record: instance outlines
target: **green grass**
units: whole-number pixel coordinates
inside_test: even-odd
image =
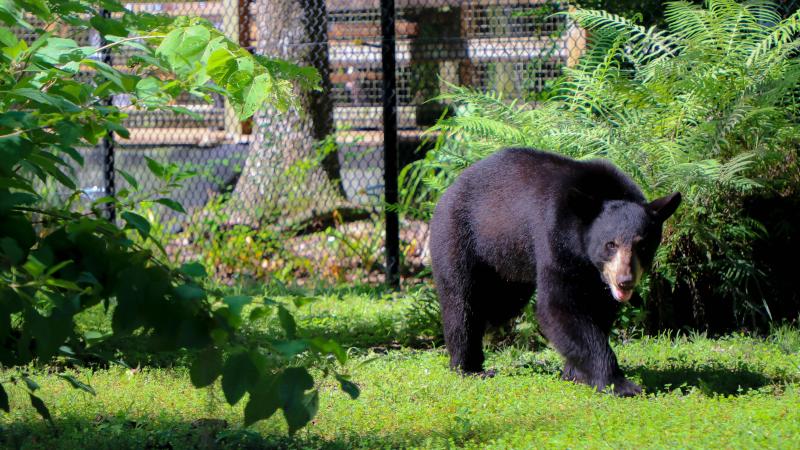
[[[800,331],[783,326],[765,338],[737,335],[712,340],[702,335],[648,337],[615,344],[622,366],[648,392],[645,396],[623,399],[593,392],[590,388],[559,380],[560,358],[550,348],[533,351],[511,346],[489,351],[487,365],[499,371],[495,378],[462,377],[448,370],[446,354],[430,336],[419,339],[412,334],[427,332],[423,315],[418,315],[423,292],[400,297],[381,293],[326,292],[296,311],[299,326],[306,331],[339,337],[353,356],[347,367],[361,388],[361,396],[353,401],[330,380],[322,381],[319,413],[313,422],[293,438],[286,437],[286,428],[280,415],[246,429],[241,428],[243,402],[231,408],[222,399],[219,387],[200,390],[192,388],[185,367],[148,367],[135,371],[119,368],[75,372],[75,376],[96,388],[97,397],[73,389],[62,380],[40,370],[35,378],[42,388],[38,391],[53,412],[55,430],[37,416],[22,389],[11,389],[12,414],[0,416],[0,445],[12,448],[145,448],[288,448],[540,448],[545,447],[686,448],[800,448]],[[268,321],[253,325],[255,335],[275,326]],[[85,323],[103,324],[95,315]],[[225,420],[216,423],[198,419]]]

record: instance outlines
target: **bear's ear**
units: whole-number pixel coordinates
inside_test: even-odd
[[[568,203],[571,210],[580,218],[586,221],[590,221],[597,217],[602,208],[602,201],[574,187],[568,191]]]
[[[669,195],[654,200],[646,205],[646,209],[659,221],[663,222],[673,214],[681,203],[682,197],[678,191]]]

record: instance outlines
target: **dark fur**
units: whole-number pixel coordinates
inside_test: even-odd
[[[618,395],[632,395],[642,390],[625,378],[609,345],[608,336],[619,307],[600,274],[602,266],[609,258],[605,244],[612,239],[628,243],[644,266],[649,266],[661,237],[661,225],[681,200],[679,194],[647,204],[643,195],[634,182],[611,164],[600,160],[580,162],[549,153],[528,149],[505,149],[465,170],[440,199],[432,219],[430,240],[433,270],[441,305],[446,344],[451,356],[451,367],[467,372],[481,372],[483,368],[482,338],[487,324],[501,324],[516,316],[537,291],[536,315],[542,332],[565,359],[564,378],[585,383],[602,389],[612,384]],[[635,245],[630,242],[635,237],[644,239]]]

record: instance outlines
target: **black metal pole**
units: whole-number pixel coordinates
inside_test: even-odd
[[[115,196],[115,178],[114,155],[115,140],[113,132],[109,131],[103,138],[100,144],[101,150],[103,153],[103,163],[104,167],[103,174],[103,187],[105,196]],[[107,216],[109,221],[114,222],[116,217],[116,212],[114,202],[105,203]],[[113,65],[112,55],[109,49],[103,49],[100,54],[101,61],[106,64]],[[109,10],[101,9],[101,16],[105,18],[110,18],[111,14]],[[106,102],[107,107],[113,105],[113,96],[109,96]],[[108,44],[106,40],[101,39],[102,45]]]
[[[399,272],[399,219],[396,211],[386,206],[398,204],[398,157],[397,134],[396,81],[395,38],[395,0],[380,0],[381,14],[381,29],[382,41],[381,45],[383,84],[384,167],[385,221],[386,283],[391,287],[397,289],[400,283]]]

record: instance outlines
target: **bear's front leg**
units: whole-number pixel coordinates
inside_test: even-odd
[[[619,367],[616,357],[608,342],[608,335],[591,315],[581,311],[579,292],[570,292],[563,282],[550,280],[549,284],[540,282],[537,297],[537,317],[540,328],[549,341],[565,359],[563,378],[569,380],[590,385],[601,391],[613,385],[613,393],[620,396],[631,396],[641,393],[641,388],[626,378]]]
[[[565,363],[562,379],[590,385],[601,391],[613,386],[613,394],[621,396],[633,396],[641,393],[641,388],[626,378],[619,366],[615,355],[608,342],[608,336],[596,327],[589,318],[574,316],[570,317],[569,313],[554,310],[559,308],[537,306],[537,315],[543,333],[565,359]],[[561,317],[554,321],[553,317]]]

